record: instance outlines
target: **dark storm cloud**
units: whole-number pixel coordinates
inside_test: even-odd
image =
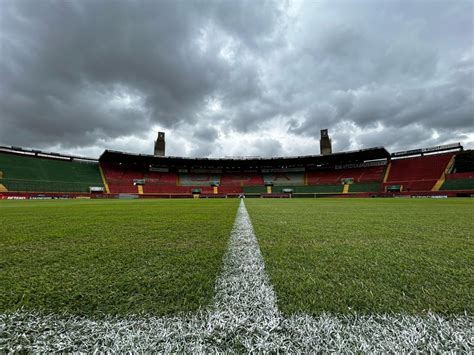
[[[201,126],[194,130],[193,135],[196,139],[212,143],[218,138],[219,134],[218,130],[210,126]]]
[[[464,133],[474,133],[474,81],[473,30],[472,19],[473,3],[467,1],[454,3],[442,2],[336,2],[319,6],[316,12],[306,16],[307,21],[320,23],[322,28],[299,33],[300,40],[305,43],[299,59],[291,56],[284,61],[294,63],[295,78],[304,78],[291,89],[312,92],[316,99],[306,104],[307,110],[296,120],[289,121],[289,132],[317,137],[321,127],[333,127],[338,123],[352,123],[355,128],[370,129],[379,126],[384,128],[376,132],[380,144],[395,148],[402,140],[406,147],[440,142],[445,137],[439,134],[437,139],[429,140],[423,137],[436,131],[451,130],[451,140],[462,139]],[[367,139],[361,134],[358,146],[371,146],[375,141]],[[405,139],[409,130],[413,130],[409,140]],[[413,129],[415,123],[419,129]],[[301,108],[301,101],[296,106]],[[354,129],[353,134],[360,134]]]
[[[261,40],[268,46],[268,37],[272,33],[277,12],[274,7],[261,18],[245,3],[204,3],[160,1],[85,1],[81,2],[33,1],[2,1],[2,88],[0,100],[2,123],[0,140],[20,144],[48,144],[53,140],[79,145],[89,145],[99,137],[115,137],[125,134],[136,134],[149,128],[155,122],[164,127],[171,127],[183,121],[192,122],[196,120],[196,113],[203,109],[204,98],[215,93],[221,87],[230,87],[236,76],[243,82],[252,82],[256,69],[249,66],[237,74],[229,63],[218,56],[219,46],[210,45],[205,51],[199,48],[199,38],[208,27],[225,24],[224,30],[256,48]],[[270,6],[262,1],[262,12]]]
[[[391,149],[402,149],[459,140],[474,145],[474,34],[472,1],[309,1],[305,3],[270,1],[62,1],[3,0],[0,4],[0,143],[98,154],[106,148],[134,151],[151,150],[154,129],[163,129],[171,133],[170,154],[207,156],[247,153],[253,155],[315,154],[306,139],[318,138],[320,128],[329,128],[337,149],[342,150],[384,145]]]

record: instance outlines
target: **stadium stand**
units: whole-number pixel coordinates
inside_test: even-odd
[[[450,176],[448,176],[441,189],[442,190],[474,190],[474,174],[472,174],[472,177],[468,178],[453,178]]]
[[[354,183],[363,183],[382,182],[385,165],[381,165],[379,166],[372,166],[350,169],[342,169],[308,172],[306,175],[306,180],[308,185],[331,184],[341,184],[341,179],[353,179]]]
[[[222,194],[239,194],[243,192],[243,188],[239,186],[219,186],[218,188],[218,192]]]
[[[448,191],[455,190],[474,190],[474,150],[466,150],[468,151],[459,152],[456,156],[453,168],[451,173],[446,174],[444,182],[440,190]]]
[[[152,193],[154,194],[159,193],[163,194],[176,193],[190,193],[188,188],[181,189],[177,188],[178,174],[174,173],[152,172],[147,172],[143,174],[143,178],[145,183],[143,186],[143,193]],[[133,181],[130,183],[133,184]]]
[[[108,185],[110,193],[138,193],[138,188],[134,184],[134,179],[143,179],[144,177],[143,172],[119,166],[108,164],[102,163],[101,167]]]
[[[351,168],[341,168],[312,171],[306,173],[306,183],[310,186],[324,186],[324,187],[302,190],[313,193],[353,193],[376,192],[380,191],[380,184],[382,181],[386,165],[386,161],[368,164]]]
[[[226,173],[222,174],[220,182],[222,187],[234,186],[260,186],[264,185],[263,176],[256,172],[254,173]]]
[[[216,174],[208,174],[202,173],[190,174],[186,174],[180,173],[178,177],[178,186],[211,186],[214,184],[220,184],[220,176]]]
[[[166,172],[155,172],[145,171],[145,167],[141,167],[126,165],[121,165],[105,163],[101,163],[102,169],[111,193],[127,193],[160,194],[172,195],[173,194],[192,194],[193,190],[198,189],[204,194],[214,194],[214,190],[211,184],[219,183],[220,177],[216,174],[181,174]],[[136,184],[137,179],[143,182],[140,185]],[[240,189],[234,193],[240,193]]]
[[[48,157],[40,157],[31,155],[17,154],[9,152],[0,152],[0,171],[2,172],[0,182],[4,189],[9,191],[54,192],[89,192],[91,187],[103,187],[103,185],[97,162],[85,162]]]
[[[395,194],[446,194],[450,196],[468,196],[474,192],[474,151],[463,151],[459,143],[443,146],[433,147],[389,154],[384,148],[374,148],[356,151],[316,156],[277,158],[221,159],[168,157],[125,153],[106,150],[97,161],[92,159],[26,150],[19,148],[0,147],[0,198],[13,192],[89,193],[91,187],[102,188],[107,192],[101,197],[190,197],[196,194],[207,197],[231,197],[243,194],[260,197],[375,196],[391,196]]]
[[[165,172],[167,173],[157,172],[147,172],[145,173],[144,174],[144,178],[146,182],[147,185],[159,185],[172,186],[177,184],[177,180],[178,176],[176,173],[171,173]]]
[[[474,150],[464,150],[466,151],[461,151],[456,153],[456,157],[454,166],[453,167],[453,173],[470,173],[474,172]]]
[[[448,178],[451,180],[457,180],[470,179],[474,179],[474,171],[472,172],[456,173],[452,173],[448,175]]]
[[[383,185],[385,190],[388,186],[401,186],[402,191],[431,191],[444,172],[454,153],[443,153],[445,154],[428,155],[424,156],[407,158],[392,160],[389,174],[387,180]]]
[[[153,186],[149,186],[145,184],[143,188],[144,193],[161,194],[192,194],[192,190],[198,189],[204,194],[213,194],[213,188],[209,186]]]
[[[263,179],[265,184],[271,184],[275,186],[298,186],[305,185],[305,173],[281,172],[276,173],[263,173]]]

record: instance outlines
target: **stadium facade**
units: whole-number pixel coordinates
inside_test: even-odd
[[[474,150],[464,150],[459,143],[392,153],[381,147],[332,154],[331,142],[327,130],[321,130],[321,155],[263,158],[254,157],[212,159],[165,156],[165,146],[164,133],[159,131],[153,155],[137,154],[106,150],[96,159],[4,146],[0,146],[0,199],[49,198],[122,198],[237,197],[355,197],[424,196],[474,196]]]

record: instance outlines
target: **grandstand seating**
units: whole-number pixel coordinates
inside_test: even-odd
[[[193,189],[200,189],[202,193],[209,194],[213,194],[213,188],[208,186],[178,186],[154,185],[156,186],[144,184],[143,189],[143,193],[168,194],[191,194]]]
[[[263,179],[265,184],[272,184],[275,186],[288,186],[305,185],[305,178],[304,173],[297,173],[289,172],[287,173],[263,173]]]
[[[325,170],[309,172],[306,175],[306,181],[308,185],[331,184],[340,184],[342,178],[352,178],[355,183],[361,183],[380,182],[383,178],[385,166],[372,166],[360,168],[346,169]]]
[[[202,173],[192,174],[186,174],[180,173],[178,177],[178,185],[183,186],[212,186],[212,184],[220,182],[220,175],[216,174],[206,174]]]
[[[462,173],[454,173],[447,175],[447,179],[451,180],[466,179],[474,179],[474,172],[466,172]]]
[[[191,194],[194,189],[200,189],[202,194],[214,194],[214,190],[211,185],[215,182],[219,183],[221,177],[217,174],[190,174],[167,172],[146,172],[141,169],[130,167],[125,167],[103,163],[102,168],[111,193],[138,193],[138,188],[133,183],[134,179],[144,180],[143,193],[148,194]],[[241,192],[241,188],[237,186],[218,187],[218,193],[237,194]]]
[[[256,173],[224,173],[221,177],[220,183],[222,187],[229,186],[260,186],[264,185],[263,175]]]
[[[368,196],[385,191],[388,186],[400,186],[403,192],[431,192],[446,191],[447,195],[466,192],[474,189],[474,151],[462,151],[404,158],[408,154],[422,154],[425,150],[393,153],[391,163],[385,166],[385,160],[389,157],[387,152],[378,152],[371,164],[359,164],[363,161],[358,155],[355,160],[343,158],[339,161],[341,165],[332,166],[327,163],[318,164],[312,161],[302,164],[275,164],[273,160],[263,163],[260,168],[258,162],[239,167],[223,160],[222,164],[207,164],[198,160],[167,157],[163,161],[153,157],[109,151],[104,152],[100,159],[100,164],[86,159],[15,148],[4,147],[0,152],[0,190],[2,194],[13,192],[89,193],[90,187],[103,187],[104,180],[106,190],[112,194],[125,193],[157,195],[164,195],[182,197],[190,196],[197,188],[202,194],[215,196],[236,195],[242,193],[258,195],[271,192],[276,196],[289,192],[310,196],[316,194],[357,194]],[[143,180],[136,187],[133,180]],[[285,165],[291,167],[285,172]],[[380,160],[384,164],[376,165]],[[227,172],[217,173],[222,170]]]
[[[0,178],[0,184],[10,191],[37,192],[89,192],[89,187],[103,187],[103,185],[99,170],[98,163],[92,162],[73,161],[69,160],[38,157],[26,155],[6,153],[0,152],[0,170],[2,173],[2,178]]]
[[[176,185],[177,181],[177,174],[175,173],[163,172],[147,172],[143,174],[147,185]]]
[[[102,170],[106,179],[109,189],[110,193],[137,193],[137,187],[133,183],[133,179],[144,179],[144,174],[140,171],[135,169],[131,169],[119,166],[112,165],[106,164],[101,164]]]
[[[450,179],[446,180],[441,189],[442,190],[474,190],[474,179],[453,179],[449,180]]]
[[[243,192],[242,187],[238,186],[219,186],[218,188],[218,192],[221,194],[239,194]]]
[[[445,175],[445,179],[440,189],[445,191],[462,190],[474,190],[474,150],[465,150],[467,151],[462,151],[457,154],[453,165],[451,169],[452,173]]]
[[[384,190],[387,186],[394,185],[403,185],[403,191],[430,191],[443,173],[452,157],[454,153],[443,154],[431,155],[420,157],[392,160],[391,167],[387,181],[383,185]]]
[[[456,173],[447,175],[446,180],[440,190],[474,190],[474,172],[465,172],[463,173]]]
[[[386,186],[401,185],[404,192],[439,191],[474,190],[474,172],[466,171],[466,163],[462,172],[448,174],[449,171],[455,171],[453,153],[438,154],[392,160],[386,181],[382,182],[384,178],[385,165],[338,169],[324,169],[305,172],[289,172],[259,173],[255,172],[197,173],[184,173],[148,171],[148,165],[137,165],[132,162],[127,165],[101,162],[102,171],[110,193],[133,193],[175,195],[190,195],[194,189],[200,189],[202,194],[215,195],[237,195],[243,192],[249,194],[264,194],[268,192],[266,185],[272,185],[271,190],[273,194],[281,194],[290,188],[294,194],[330,194],[375,193],[385,190]],[[102,187],[103,184],[98,163],[50,157],[40,157],[23,154],[0,152],[0,191],[45,192],[89,192],[89,187]],[[353,183],[345,186],[341,183],[341,179],[352,179]],[[145,181],[140,187],[134,185],[136,179]]]
[[[120,166],[108,166],[103,163],[103,170],[108,183],[111,193],[137,193],[137,187],[133,185],[133,179],[144,179],[143,193],[158,194],[190,194],[194,188],[199,188],[203,194],[214,194],[213,183],[218,183],[217,194],[238,194],[242,193],[255,194],[268,193],[265,184],[272,184],[272,193],[282,193],[284,189],[292,189],[294,193],[310,194],[319,193],[343,193],[343,187],[340,180],[342,177],[355,179],[349,192],[375,192],[379,190],[379,183],[383,177],[384,166],[369,167],[353,169],[331,170],[317,172],[303,173],[290,172],[286,173],[235,173],[212,174],[198,173],[194,174],[184,173],[167,173],[141,172],[137,170],[130,171]],[[308,179],[308,184],[304,183]]]

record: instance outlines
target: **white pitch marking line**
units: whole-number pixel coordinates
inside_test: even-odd
[[[277,309],[275,294],[264,269],[264,262],[245,205],[242,199],[236,218],[225,257],[222,273],[216,283],[216,293],[213,304],[206,310],[185,316],[167,317],[144,317],[132,316],[124,318],[114,317],[98,320],[80,317],[22,312],[0,314],[0,352],[25,350],[34,352],[71,351],[89,352],[98,351],[121,352],[129,351],[190,352],[196,353],[213,352],[269,351],[294,352],[370,352],[455,351],[474,352],[474,319],[472,315],[454,316],[448,319],[432,314],[425,316],[392,315],[346,316],[323,314],[317,317],[298,314],[285,319]]]
[[[216,312],[224,312],[230,316],[234,316],[234,320],[238,323],[249,316],[263,318],[280,316],[276,304],[276,297],[266,273],[263,259],[248,213],[242,199],[231,235],[228,250],[225,256],[223,270],[216,284],[216,294],[213,307]]]

